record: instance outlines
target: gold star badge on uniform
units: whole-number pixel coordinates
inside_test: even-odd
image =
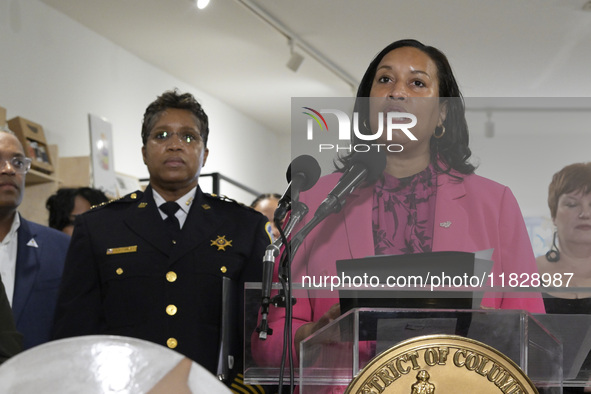
[[[232,245],[232,240],[226,240],[225,238],[225,234],[224,236],[220,236],[218,235],[216,239],[211,241],[211,246],[217,246],[219,252],[220,250],[225,251],[226,246],[227,247],[231,247]]]

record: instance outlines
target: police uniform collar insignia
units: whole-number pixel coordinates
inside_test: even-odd
[[[232,245],[232,240],[227,240],[225,239],[225,235],[221,236],[218,235],[216,239],[211,241],[211,246],[217,246],[219,252],[220,250],[225,251],[226,246],[227,247],[231,247]]]
[[[139,204],[138,207],[139,208],[144,208],[149,204],[145,202],[143,202]]]
[[[190,197],[185,203],[186,206],[190,206],[191,202],[192,204],[193,198],[194,197]]]
[[[202,207],[204,210],[207,210],[211,208],[210,205],[206,204],[203,204]]]

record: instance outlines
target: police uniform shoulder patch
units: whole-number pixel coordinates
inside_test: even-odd
[[[250,210],[254,212],[258,212],[249,206],[242,203],[238,201],[228,197],[224,195],[220,195],[214,194],[204,193],[204,196],[208,198],[233,204],[234,205]],[[205,209],[209,209],[209,207]]]
[[[265,225],[265,231],[271,243],[275,242],[275,238],[273,234],[273,229],[271,224],[268,220]]]
[[[122,197],[110,200],[97,205],[92,206],[91,209],[92,210],[98,209],[109,205],[114,203],[127,202],[134,202],[138,200],[143,196],[143,192],[139,191],[138,191],[131,193]]]

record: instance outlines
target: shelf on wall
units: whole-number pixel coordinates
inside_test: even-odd
[[[31,169],[27,174],[25,180],[25,185],[28,186],[44,183],[53,182],[57,182],[57,179],[53,177],[52,176],[39,171]]]

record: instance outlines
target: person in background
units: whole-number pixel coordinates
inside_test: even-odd
[[[345,206],[338,212],[329,216],[310,232],[301,245],[292,262],[292,277],[296,283],[305,275],[317,278],[337,276],[336,261],[362,258],[375,255],[395,255],[441,251],[473,252],[492,249],[493,275],[516,273],[534,274],[538,270],[525,224],[516,200],[508,187],[474,174],[475,168],[469,161],[468,132],[462,96],[446,56],[439,50],[414,40],[401,40],[388,45],[372,60],[359,86],[354,112],[358,113],[358,127],[363,135],[377,135],[379,129],[387,130],[385,113],[410,113],[416,117],[417,123],[411,130],[416,139],[412,139],[399,128],[383,133],[376,142],[385,146],[395,144],[398,148],[387,152],[385,169],[376,181],[357,188],[348,196]],[[299,356],[300,342],[340,316],[339,298],[335,297],[299,299],[293,309],[293,354]],[[269,316],[269,325],[275,332],[264,341],[253,339],[253,356],[259,365],[280,366],[284,333],[285,309],[272,307]],[[351,164],[356,152],[341,158],[337,172],[321,178],[313,188],[300,194],[300,200],[314,213]],[[481,308],[518,309],[543,313],[544,308],[540,293],[522,297],[484,297]],[[351,140],[352,145],[366,142],[353,133]],[[308,215],[298,226],[303,227],[314,215]],[[394,122],[404,124],[407,119],[393,118]],[[375,148],[370,154],[377,155]]]
[[[71,236],[73,231],[76,217],[81,214],[91,209],[90,208],[109,201],[109,199],[101,190],[88,187],[80,187],[78,188],[61,188],[47,199],[46,206],[49,212],[49,227],[54,228]]]
[[[25,177],[31,165],[31,159],[26,158],[22,145],[15,135],[10,132],[0,131],[0,272],[8,300],[11,306],[17,330],[24,335],[23,348],[27,349],[51,340],[51,331],[59,286],[62,274],[70,237],[62,232],[25,220],[18,212],[18,207],[22,201],[25,188]]]
[[[280,235],[278,230],[274,223],[274,213],[277,208],[281,195],[276,193],[268,193],[260,195],[252,202],[250,206],[267,217],[272,229],[273,239],[277,239]]]
[[[561,278],[561,283],[557,282],[551,287],[564,287],[569,292],[544,294],[544,301],[547,313],[591,313],[591,293],[584,291],[574,291],[578,287],[591,287],[591,163],[576,163],[565,167],[554,175],[549,186],[548,204],[555,229],[552,248],[544,255],[540,256],[536,259],[540,275],[548,274],[554,278]],[[569,273],[568,277],[564,273]]]
[[[21,351],[22,347],[22,335],[17,332],[12,314],[12,311],[9,304],[2,281],[0,279],[0,365],[8,359]]]
[[[553,175],[548,191],[548,204],[552,220],[556,228],[554,234],[552,247],[545,255],[539,256],[536,260],[543,283],[552,287],[563,287],[565,292],[556,291],[544,294],[544,302],[547,313],[558,314],[591,314],[591,292],[578,290],[578,287],[591,287],[591,162],[568,165]],[[577,393],[584,392],[584,387],[564,387],[564,393]],[[582,366],[588,373],[591,369],[591,358],[589,355]]]
[[[242,369],[244,282],[261,282],[263,256],[271,236],[266,230],[267,219],[259,213],[236,202],[203,193],[198,184],[198,177],[208,157],[208,118],[202,107],[191,94],[175,91],[166,91],[146,108],[141,133],[143,145],[141,152],[150,176],[150,182],[145,192],[137,191],[80,215],[77,219],[67,258],[56,314],[54,330],[55,338],[95,334],[130,336],[154,342],[185,355],[218,376],[227,373],[220,370],[220,365],[234,363],[227,375],[222,376],[229,385],[240,385],[238,375]],[[220,347],[225,333],[229,341],[225,345],[237,345],[228,352],[220,355]],[[236,326],[221,323],[224,316],[235,319]]]

